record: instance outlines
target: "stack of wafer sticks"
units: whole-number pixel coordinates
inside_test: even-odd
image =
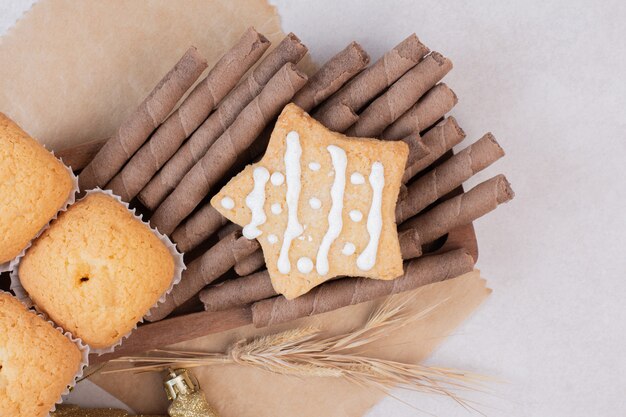
[[[146,317],[150,321],[162,320],[184,303],[199,296],[206,310],[215,312],[251,305],[253,322],[260,327],[331,310],[455,277],[471,270],[475,261],[465,249],[440,254],[423,256],[422,248],[455,228],[471,222],[514,197],[506,178],[501,174],[443,202],[444,197],[505,154],[490,133],[444,161],[443,157],[466,136],[453,117],[444,117],[458,101],[453,91],[441,81],[452,68],[451,60],[423,45],[413,34],[370,65],[370,57],[355,41],[331,58],[310,79],[296,67],[308,49],[291,33],[269,52],[270,41],[250,27],[177,107],[173,108],[205,70],[207,64],[192,47],[78,175],[81,188],[106,187],[130,203],[138,201],[147,209],[152,226],[169,235],[181,251],[188,252],[214,241],[207,251],[188,261],[181,283]],[[206,202],[239,164],[251,162],[263,152],[275,119],[285,105],[293,101],[330,129],[357,137],[376,137],[386,140],[404,140],[411,150],[396,211],[405,275],[390,282],[360,278],[343,278],[322,284],[307,294],[289,302],[272,288],[259,242],[242,237],[240,227],[229,223]]]

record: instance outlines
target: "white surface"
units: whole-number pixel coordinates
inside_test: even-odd
[[[518,195],[514,201],[475,223],[481,251],[479,265],[495,292],[485,305],[442,346],[429,363],[472,370],[502,378],[509,382],[495,386],[496,395],[479,397],[481,411],[491,416],[617,416],[626,414],[626,307],[626,226],[625,145],[626,105],[626,6],[620,1],[589,2],[532,0],[516,2],[413,1],[393,2],[320,0],[307,2],[277,1],[285,30],[296,32],[311,49],[316,61],[328,58],[353,39],[362,43],[374,59],[413,31],[428,45],[453,59],[455,68],[445,80],[461,98],[453,113],[468,134],[468,143],[491,129],[507,152],[507,157],[470,182],[470,186],[500,172],[506,173]],[[467,412],[448,399],[398,391],[398,397],[420,409],[441,416],[468,416]],[[374,408],[368,416],[407,416],[424,415],[390,397]],[[0,31],[7,29],[31,0],[0,1]],[[71,399],[94,405],[114,405],[90,386],[82,383]]]

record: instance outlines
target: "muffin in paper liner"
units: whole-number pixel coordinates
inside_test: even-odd
[[[23,257],[27,249],[31,246],[33,241],[42,234],[45,229],[49,226],[50,222],[57,218],[59,213],[66,210],[69,206],[75,202],[76,196],[79,191],[78,179],[71,169],[71,168],[64,164],[61,158],[57,158],[63,165],[71,176],[73,186],[64,204],[59,209],[53,217],[49,219],[47,223],[42,227],[15,258],[7,262],[0,264],[0,273],[12,271],[19,261],[20,258]],[[54,156],[54,152],[50,151],[49,152]]]
[[[71,332],[68,332],[63,329],[50,320],[43,314],[32,310],[29,306],[22,302],[27,309],[28,313],[38,316],[51,325],[54,329],[62,334],[77,346],[81,354],[81,361],[78,369],[71,382],[61,394],[61,395],[49,411],[46,417],[49,417],[51,412],[56,411],[56,405],[63,403],[63,397],[69,394],[76,384],[84,375],[84,371],[89,364],[89,360],[90,348],[80,338],[76,338]],[[0,290],[0,294],[7,294],[14,298],[18,298],[9,292]]]
[[[115,343],[104,348],[98,348],[90,347],[90,352],[100,355],[114,351],[116,347],[121,345],[125,339],[129,337],[132,331],[136,329],[138,324],[143,322],[149,311],[165,301],[166,297],[180,281],[182,276],[182,272],[186,269],[183,259],[183,255],[176,248],[175,244],[171,241],[167,235],[162,234],[157,230],[151,227],[149,223],[144,221],[141,215],[137,214],[135,209],[130,209],[129,204],[125,202],[118,196],[114,194],[109,190],[104,190],[97,188],[95,189],[86,191],[84,196],[75,202],[79,202],[91,194],[100,193],[110,196],[125,207],[132,215],[149,229],[165,246],[173,258],[174,264],[174,273],[171,280],[169,288],[164,292],[157,302],[148,309],[144,315],[133,327],[131,331],[124,335]],[[35,305],[20,281],[19,274],[19,263],[24,256],[27,250],[24,250],[20,256],[14,260],[14,266],[11,275],[11,289],[22,302],[29,307],[32,306],[41,314],[49,320],[49,316]],[[49,228],[51,223],[49,223],[42,231],[42,232]],[[69,205],[61,211],[68,211]]]

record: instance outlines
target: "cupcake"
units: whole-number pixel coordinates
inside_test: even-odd
[[[175,273],[175,260],[170,250],[149,227],[138,219],[118,200],[102,192],[91,192],[84,198],[61,213],[33,243],[20,262],[18,272],[19,280],[31,299],[39,310],[46,313],[54,322],[95,349],[103,349],[114,345],[130,332],[149,310],[170,287]]]
[[[69,198],[74,188],[73,175],[61,162],[5,115],[0,112],[0,267],[17,256],[37,234],[56,214]]]
[[[71,341],[49,323],[29,310],[15,298],[8,293],[0,293],[0,416],[23,417],[45,417],[61,396],[73,382],[81,367],[82,355],[76,344]]]

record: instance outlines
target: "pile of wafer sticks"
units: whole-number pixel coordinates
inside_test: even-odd
[[[452,68],[452,62],[438,52],[431,51],[412,34],[371,65],[369,56],[357,42],[350,43],[309,78],[296,66],[308,50],[294,34],[289,34],[269,53],[270,41],[250,27],[175,109],[206,68],[206,61],[191,47],[112,137],[102,144],[92,144],[85,159],[85,147],[59,153],[79,174],[80,189],[107,188],[141,210],[160,232],[168,234],[186,256],[187,270],[165,302],[152,309],[146,320],[155,321],[186,311],[200,300],[206,311],[219,313],[223,321],[227,309],[239,315],[237,307],[250,306],[254,325],[265,326],[327,311],[455,277],[471,270],[475,261],[467,250],[461,249],[423,257],[422,248],[456,228],[465,225],[513,198],[512,190],[504,175],[498,175],[459,195],[444,199],[469,178],[505,155],[490,132],[450,158],[443,158],[466,137],[454,118],[445,116],[458,101],[453,91],[441,81]],[[321,285],[305,295],[290,301],[274,292],[258,242],[241,236],[241,229],[224,218],[206,202],[235,171],[258,158],[265,150],[274,121],[286,103],[294,102],[330,129],[354,137],[374,137],[386,140],[403,140],[409,145],[410,153],[396,210],[396,216],[406,273],[392,282],[358,278],[341,278]]]

